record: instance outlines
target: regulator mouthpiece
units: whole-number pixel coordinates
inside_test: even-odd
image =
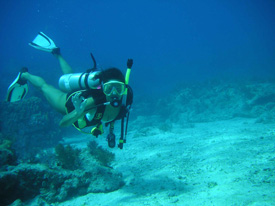
[[[121,105],[121,101],[119,99],[115,98],[114,97],[110,103],[113,107],[119,107]]]

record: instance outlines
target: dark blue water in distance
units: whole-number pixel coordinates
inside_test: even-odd
[[[228,1],[212,0],[208,1],[200,0],[189,1],[183,0],[153,0],[149,1],[141,0],[124,1],[98,0],[51,0],[47,1],[37,0],[31,0],[25,1],[16,0],[12,1],[0,1],[0,34],[1,50],[0,54],[1,100],[5,97],[7,87],[15,77],[22,66],[27,66],[31,73],[44,77],[47,82],[56,86],[61,73],[58,63],[51,54],[34,49],[27,44],[41,31],[50,36],[61,49],[63,55],[77,73],[84,71],[93,65],[89,53],[93,52],[99,67],[106,68],[114,66],[126,71],[126,62],[128,58],[134,58],[134,64],[130,82],[136,94],[159,94],[168,92],[179,83],[201,81],[209,79],[230,78],[234,79],[251,78],[275,78],[275,0],[234,0]],[[35,89],[31,88],[31,92]]]

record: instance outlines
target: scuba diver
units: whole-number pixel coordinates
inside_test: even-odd
[[[110,68],[99,72],[96,67],[96,61],[91,53],[94,64],[94,68],[82,73],[73,73],[72,69],[62,56],[60,50],[48,36],[40,32],[29,45],[40,50],[52,53],[59,61],[63,74],[59,80],[59,90],[50,85],[41,77],[30,74],[26,67],[22,68],[17,77],[8,88],[7,101],[12,102],[18,101],[24,98],[28,91],[28,82],[40,91],[52,107],[57,111],[64,115],[59,124],[61,127],[72,125],[80,131],[86,133],[82,130],[87,127],[94,126],[89,133],[97,137],[104,133],[102,123],[109,127],[109,133],[107,137],[108,146],[112,148],[116,146],[116,138],[114,132],[114,124],[116,120],[121,120],[121,134],[118,146],[121,150],[123,147],[123,143],[126,143],[126,138],[129,114],[133,100],[133,93],[131,88],[128,84],[131,70],[133,63],[133,59],[128,59],[127,66],[126,79],[120,70],[116,68]],[[123,126],[126,117],[126,127]]]

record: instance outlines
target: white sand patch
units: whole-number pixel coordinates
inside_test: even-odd
[[[171,131],[163,131],[156,127],[149,128],[147,133],[129,130],[128,138],[123,150],[117,148],[112,150],[116,155],[116,160],[112,166],[123,174],[126,184],[122,189],[109,193],[90,194],[55,205],[67,206],[76,205],[108,206],[113,205],[123,206],[152,205],[189,205],[249,205],[254,206],[275,205],[275,179],[274,175],[275,161],[275,124],[256,124],[254,119],[244,119],[238,118],[230,120],[195,124],[193,128],[183,128],[179,125],[173,125]],[[75,144],[83,145],[88,140],[94,137],[84,137],[77,144],[77,139],[70,140]],[[99,137],[96,141],[105,148],[107,148],[104,138]],[[67,138],[65,141],[70,142]]]

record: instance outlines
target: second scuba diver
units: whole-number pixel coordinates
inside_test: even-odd
[[[108,144],[111,148],[115,147],[116,143],[114,131],[114,124],[116,120],[121,120],[121,135],[119,141],[118,147],[122,149],[123,145],[126,141],[127,126],[130,108],[133,100],[132,88],[128,85],[131,68],[133,64],[133,60],[128,58],[127,65],[126,79],[119,69],[115,68],[111,68],[101,71],[96,71],[96,62],[91,53],[94,63],[94,68],[86,72],[79,74],[74,74],[72,69],[61,55],[60,50],[48,36],[40,32],[30,45],[38,49],[49,52],[56,56],[59,62],[64,75],[60,78],[59,83],[60,90],[46,83],[44,79],[38,76],[33,75],[29,73],[27,68],[22,68],[14,82],[10,85],[8,90],[7,101],[11,102],[20,100],[25,97],[28,90],[27,83],[28,81],[41,92],[51,106],[57,111],[64,115],[59,124],[61,126],[66,126],[73,125],[80,131],[86,127],[95,126],[90,133],[97,137],[104,133],[102,122],[109,126],[109,133],[107,137]],[[124,129],[124,119],[127,118],[126,129]]]

